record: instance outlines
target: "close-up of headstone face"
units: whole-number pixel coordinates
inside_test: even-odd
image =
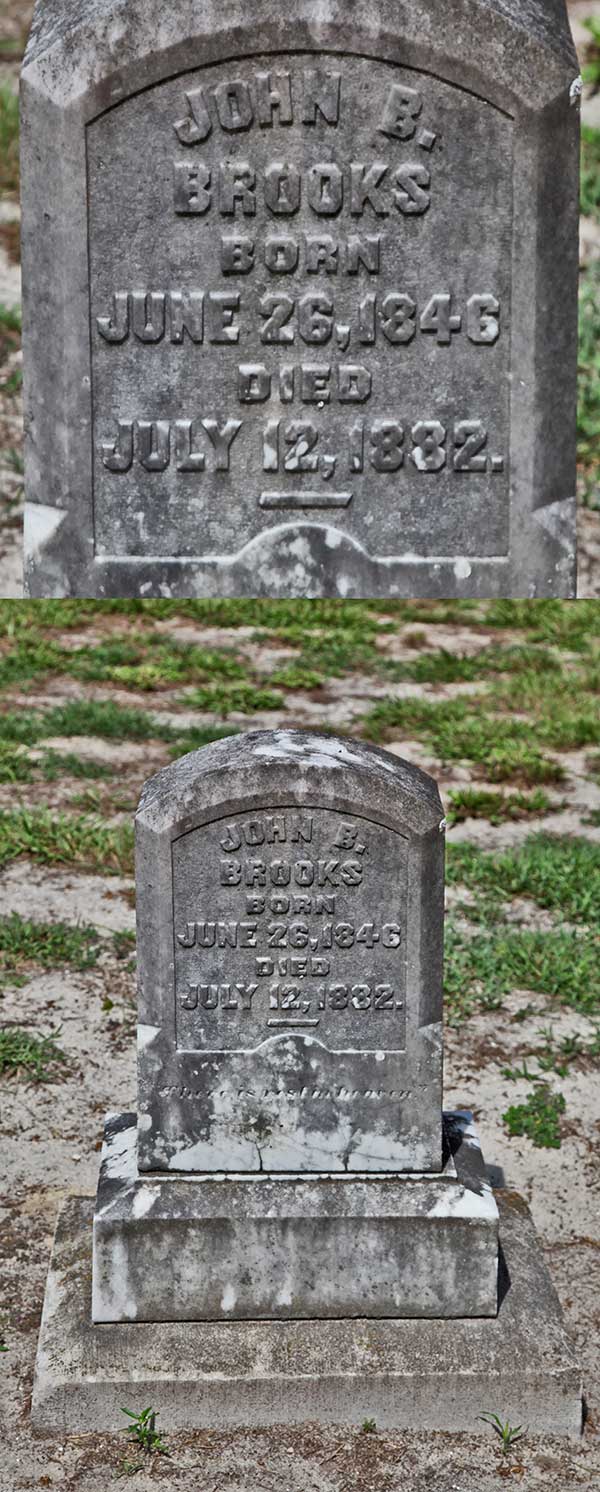
[[[450,28],[441,28],[428,0],[397,9],[389,0],[343,15],[307,1],[288,23],[264,0],[252,16],[199,4],[186,11],[147,5],[135,26],[126,5],[88,3],[74,21],[39,7],[23,72],[23,223],[28,430],[26,568],[29,595],[573,596],[575,583],[574,381],[576,356],[578,91],[576,62],[562,6],[462,2]]]
[[[396,555],[399,542],[415,556],[461,555],[468,559],[506,554],[509,542],[509,443],[513,125],[499,110],[437,80],[360,58],[320,58],[281,55],[211,68],[148,91],[102,116],[88,129],[96,537],[99,555],[191,557],[241,551],[285,522],[321,520],[373,556]]]
[[[600,1487],[599,1176],[600,616],[600,0],[298,0],[289,10],[269,0],[0,0],[0,1153],[0,1358],[5,1413],[0,1492],[52,1485],[89,1492],[128,1478],[146,1492],[493,1492],[506,1477],[530,1492]]]

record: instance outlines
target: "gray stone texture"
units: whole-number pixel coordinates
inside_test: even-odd
[[[158,1404],[162,1429],[232,1429],[236,1427],[316,1423],[360,1426],[366,1418],[375,1418],[378,1428],[478,1432],[480,1413],[497,1405],[512,1424],[530,1424],[536,1433],[579,1437],[582,1425],[581,1377],[526,1204],[512,1193],[498,1193],[502,1254],[500,1310],[495,1320],[327,1320],[307,1322],[143,1323],[91,1326],[91,1202],[68,1200],[60,1215],[46,1292],[33,1393],[32,1418],[37,1430],[70,1433],[123,1429],[122,1405],[135,1384],[136,1404]]]
[[[420,770],[377,748],[329,736],[283,730],[251,733],[203,748],[160,772],[144,789],[135,823],[139,994],[139,1170],[204,1172],[440,1172],[442,1156],[441,1087],[442,950],[445,822],[437,785]]]
[[[438,1177],[226,1177],[180,1178],[140,1175],[137,1165],[135,1114],[111,1116],[107,1122],[94,1222],[92,1313],[95,1322],[218,1320],[427,1317],[431,1318],[496,1316],[498,1305],[498,1213],[469,1114],[445,1115],[446,1152],[444,1170]]]
[[[577,69],[564,0],[454,0],[442,18],[437,0],[381,0],[341,7],[332,0],[299,0],[290,16],[273,0],[184,0],[79,0],[38,0],[23,72],[23,248],[27,456],[26,585],[31,596],[572,596],[575,592],[575,424],[578,126]]]

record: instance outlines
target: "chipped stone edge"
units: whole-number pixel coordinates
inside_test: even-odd
[[[46,548],[51,545],[68,515],[67,510],[34,502],[26,502],[24,508],[23,547],[25,568],[35,564],[41,559]]]

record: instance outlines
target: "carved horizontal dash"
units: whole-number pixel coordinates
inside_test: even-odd
[[[288,1028],[307,1027],[318,1027],[320,1023],[319,1019],[307,1019],[299,1018],[297,1019],[273,1018],[268,1020],[268,1027]]]
[[[348,507],[354,495],[350,492],[262,492],[259,501],[259,507],[266,509],[288,509],[317,508],[324,509]]]

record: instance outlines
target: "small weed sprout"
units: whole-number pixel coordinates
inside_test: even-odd
[[[500,1438],[502,1443],[502,1455],[509,1455],[517,1442],[525,1437],[526,1432],[521,1425],[512,1428],[508,1420],[504,1424],[497,1413],[485,1412],[477,1417],[490,1426]]]
[[[158,1454],[169,1456],[170,1452],[156,1429],[157,1412],[151,1406],[138,1413],[122,1408],[122,1412],[130,1418],[132,1422],[126,1429],[126,1433],[132,1435],[137,1446],[147,1454]]]
[[[366,1435],[376,1433],[377,1427],[375,1419],[369,1418],[363,1421],[361,1428],[361,1433]]]

